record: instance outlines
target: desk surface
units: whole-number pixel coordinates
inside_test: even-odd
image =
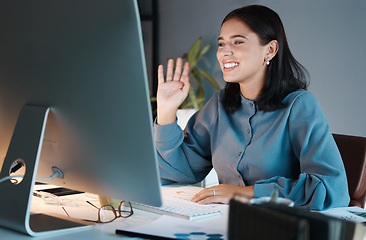
[[[70,231],[66,233],[57,233],[47,236],[46,239],[58,240],[73,239],[85,239],[92,240],[101,239],[105,240],[121,238],[122,236],[115,233],[115,229],[123,229],[128,230],[136,227],[148,225],[153,223],[161,217],[160,215],[136,209],[134,209],[134,214],[130,217],[125,219],[119,218],[112,222],[107,224],[97,224]],[[209,217],[201,220],[191,221],[178,218],[174,218],[178,221],[186,221],[188,225],[192,225],[192,231],[196,230],[195,229],[194,225],[200,225],[212,228],[219,225],[222,231],[223,227],[226,230],[228,218],[228,208],[223,210],[221,215]],[[65,208],[71,217],[79,218],[94,219],[97,215],[97,210],[89,205],[86,204],[82,206],[78,205],[77,207],[66,204]],[[61,205],[53,205],[47,204],[39,198],[33,196],[31,211],[33,213],[47,212],[66,215]],[[0,233],[1,239],[21,240],[22,239],[36,239],[40,238],[45,239],[44,236],[37,237],[33,237],[0,227]],[[72,199],[78,198],[78,201],[85,201],[85,195],[83,194],[72,195]],[[227,239],[227,237],[223,235],[223,239]],[[122,237],[126,239],[133,239],[126,237]]]
[[[86,228],[81,230],[76,230],[72,232],[68,233],[64,233],[47,236],[46,240],[47,239],[54,240],[77,239],[83,239],[94,240],[101,239],[105,240],[121,238],[123,236],[115,234],[115,230],[124,227],[135,227],[140,225],[149,223],[157,219],[159,215],[138,210],[136,210],[133,216],[127,219],[117,219],[113,222],[106,224],[98,224]],[[31,237],[23,234],[2,228],[0,228],[0,233],[1,239],[17,240],[30,239],[38,239],[38,237]],[[200,223],[205,222],[214,226],[217,224],[221,226],[223,222],[226,222],[224,214],[220,216],[215,216],[207,219],[199,220]]]
[[[148,226],[152,227],[153,225],[158,223],[161,231],[165,231],[165,229],[172,230],[171,226],[175,226],[180,232],[181,226],[187,232],[195,232],[200,227],[208,232],[213,229],[224,234],[223,239],[227,239],[228,215],[229,208],[224,208],[221,215],[208,217],[204,219],[193,221],[186,220],[179,218],[172,218],[167,220],[167,217],[145,211],[134,209],[134,214],[130,217],[125,219],[119,218],[112,222],[107,224],[97,224],[79,229],[74,230],[66,233],[57,233],[47,236],[33,237],[0,227],[0,232],[1,240],[5,240],[41,239],[60,240],[71,239],[83,239],[94,240],[101,239],[105,240],[121,238],[126,239],[137,239],[133,238],[124,237],[115,233],[115,229],[121,229],[134,231],[137,228],[144,228]],[[70,217],[85,219],[97,219],[97,210],[86,203],[86,199],[93,198],[98,206],[98,201],[96,198],[88,197],[87,194],[76,194],[62,197],[64,199],[72,199],[72,202],[65,201],[63,206],[52,204],[46,204],[41,198],[33,197],[31,208],[31,213],[40,213],[47,212],[66,216],[64,209],[66,209]],[[359,220],[353,219],[359,222],[365,222],[366,215],[366,210],[357,208],[340,208],[329,210],[328,215],[344,218],[350,220],[358,216],[349,212],[349,210],[355,211],[359,211],[362,215]],[[363,234],[364,238],[359,238],[366,240],[366,228],[363,228]],[[166,224],[160,222],[163,218]],[[75,207],[75,202],[77,203]]]

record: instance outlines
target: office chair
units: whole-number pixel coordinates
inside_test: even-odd
[[[347,135],[333,134],[334,138],[339,150],[342,157],[346,172],[348,183],[348,187],[351,200],[349,206],[357,206],[365,209],[366,195],[366,138],[364,137],[353,136]]]

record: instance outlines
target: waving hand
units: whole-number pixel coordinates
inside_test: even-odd
[[[178,58],[176,62],[175,72],[174,69],[174,60],[172,59],[169,60],[167,65],[166,80],[164,77],[164,69],[161,64],[158,68],[158,80],[157,103],[157,124],[162,125],[169,124],[174,122],[176,118],[176,111],[186,98],[188,94],[190,86],[189,77],[189,71],[190,67],[188,62],[185,63],[183,68],[183,62],[182,58]]]

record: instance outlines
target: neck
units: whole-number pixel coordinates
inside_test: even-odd
[[[254,100],[254,99],[258,98],[259,95],[265,83],[266,79],[267,69],[264,67],[252,76],[243,81],[239,82],[241,94],[246,98],[250,100]]]
[[[240,83],[240,90],[242,95],[247,99],[252,100],[256,99],[259,95],[263,87],[264,83],[264,80],[261,84],[255,83]]]

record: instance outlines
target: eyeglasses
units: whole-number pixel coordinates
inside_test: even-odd
[[[108,223],[113,221],[117,218],[121,217],[122,218],[126,218],[130,217],[133,213],[133,211],[132,206],[130,202],[122,201],[119,204],[118,209],[118,213],[112,205],[106,205],[99,208],[95,206],[95,205],[88,201],[85,201],[89,204],[98,209],[98,223]]]

